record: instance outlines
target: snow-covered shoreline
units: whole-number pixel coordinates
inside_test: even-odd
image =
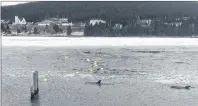
[[[153,37],[149,38],[135,37],[18,37],[20,36],[14,37],[7,37],[3,36],[2,39],[2,46],[54,46],[52,47],[66,46],[70,47],[77,46],[198,46],[198,38],[159,38]]]

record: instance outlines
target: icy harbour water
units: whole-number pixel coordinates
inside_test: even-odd
[[[3,47],[2,52],[2,105],[5,106],[67,106],[197,106],[198,92],[198,39],[194,38],[93,38],[80,38],[30,37],[3,37],[2,42]],[[39,71],[39,96],[38,100],[31,102],[30,99],[30,87],[32,71]],[[179,90],[169,88],[173,85],[190,85],[196,87],[189,90]],[[87,82],[94,82],[101,79],[104,84],[100,86],[89,84],[84,84]]]

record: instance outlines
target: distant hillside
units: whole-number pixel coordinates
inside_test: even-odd
[[[140,2],[142,1],[134,2],[109,2],[93,2],[89,1],[85,2],[81,1],[75,2],[76,1],[70,2],[51,2],[47,1],[49,2],[35,2],[24,4],[23,4],[12,6],[1,7],[1,15],[2,19],[7,19],[14,20],[14,16],[17,15],[20,17],[24,17],[29,21],[39,21],[46,18],[51,17],[56,17],[57,15],[60,17],[66,17],[70,19],[78,21],[79,20],[87,20],[91,18],[100,18],[108,20],[118,21],[127,20],[132,20],[138,14],[143,18],[155,18],[155,16],[159,17],[163,17],[166,15],[170,17],[185,16],[185,15],[190,16],[194,16],[198,14],[198,3],[196,2]]]

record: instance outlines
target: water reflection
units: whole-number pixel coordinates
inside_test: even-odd
[[[40,106],[40,102],[39,95],[37,95],[34,97],[35,98],[31,100],[31,106]]]

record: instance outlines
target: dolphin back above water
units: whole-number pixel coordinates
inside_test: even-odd
[[[85,84],[99,84],[97,85],[101,84],[101,80],[96,81],[98,82],[85,82]]]
[[[98,80],[97,82],[85,82],[85,84],[86,84],[99,85],[99,86],[102,85],[113,85],[115,84],[107,83],[101,83],[102,80]]]
[[[101,80],[98,80],[99,81],[95,83],[100,84],[101,84]]]
[[[187,86],[171,86],[171,88],[178,89],[188,89],[193,88],[195,87]]]

